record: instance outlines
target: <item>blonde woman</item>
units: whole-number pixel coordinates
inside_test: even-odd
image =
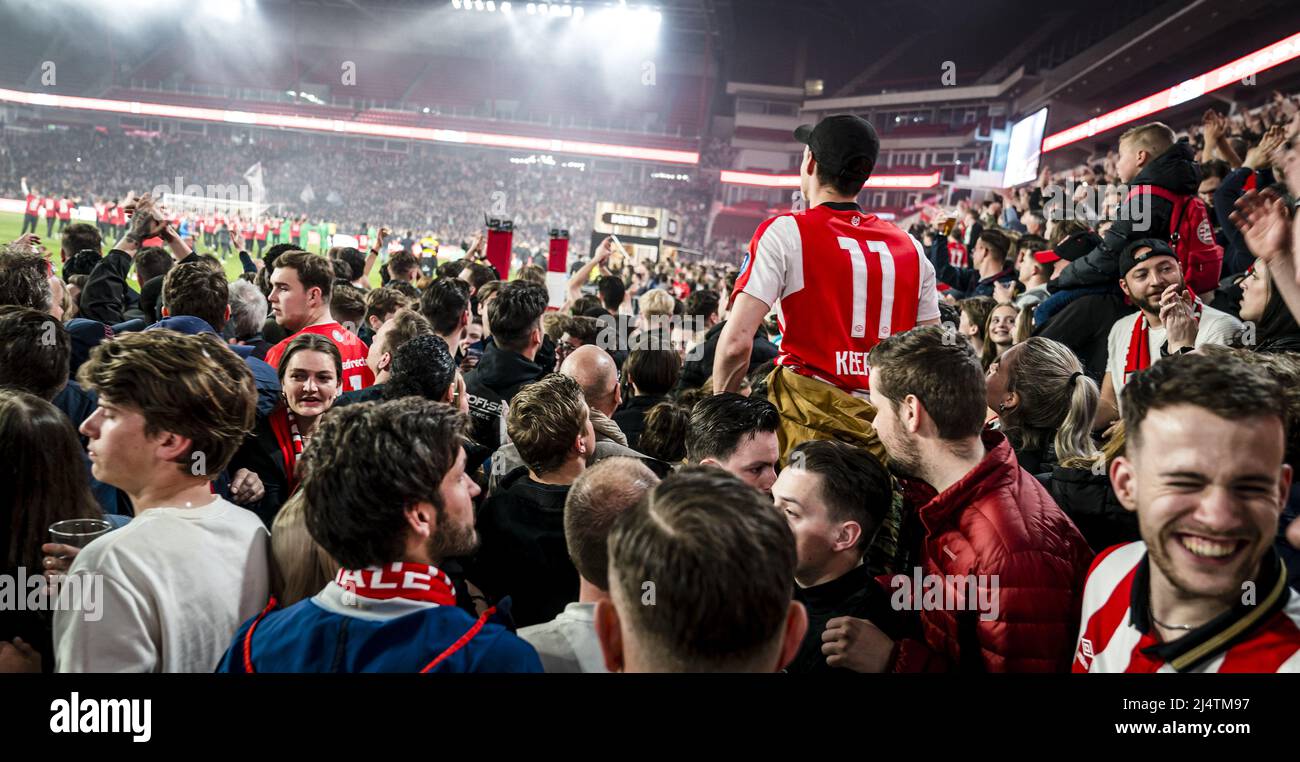
[[[274,565],[273,588],[280,607],[288,607],[301,600],[317,595],[336,574],[341,566],[321,548],[308,532],[305,522],[305,499],[303,491],[298,491],[284,504],[273,522],[271,534],[271,546]]]
[[[1093,458],[1097,453],[1091,437],[1091,425],[1098,405],[1099,393],[1097,384],[1085,374],[1079,360],[1069,348],[1058,342],[1040,337],[1032,337],[1023,343],[1013,346],[992,364],[988,370],[987,405],[998,413],[1002,429],[1012,444],[1022,467],[1032,475],[1049,471],[1056,462],[1070,458]]]

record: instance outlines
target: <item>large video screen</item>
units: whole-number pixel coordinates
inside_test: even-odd
[[[1003,184],[1005,188],[1032,181],[1038,173],[1041,154],[1041,147],[1046,125],[1048,108],[1044,107],[1016,122],[1011,128]]]

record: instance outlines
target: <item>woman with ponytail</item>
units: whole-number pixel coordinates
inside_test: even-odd
[[[988,367],[987,399],[989,406],[998,413],[1001,427],[1014,447],[1021,466],[1032,475],[1047,472],[1060,460],[1068,458],[1091,458],[1097,454],[1091,438],[1091,427],[1099,396],[1097,384],[1084,373],[1078,358],[1064,345],[1050,339],[1033,337],[1010,348]]]

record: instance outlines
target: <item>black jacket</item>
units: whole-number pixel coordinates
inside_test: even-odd
[[[1214,194],[1214,213],[1220,225],[1225,240],[1223,269],[1222,273],[1224,277],[1244,272],[1254,263],[1255,258],[1246,245],[1242,234],[1232,221],[1230,215],[1234,211],[1236,202],[1245,192],[1244,186],[1247,180],[1256,174],[1251,168],[1240,167],[1227,174]],[[1259,172],[1256,178],[1256,188],[1262,189],[1272,184],[1275,180],[1270,169],[1264,169]]]
[[[228,467],[228,473],[233,474],[241,468],[246,468],[258,474],[266,493],[257,504],[245,506],[256,514],[269,529],[277,513],[290,496],[289,481],[286,462],[267,415],[259,414],[256,419],[254,430],[248,434]]]
[[[479,509],[476,524],[480,539],[480,547],[474,558],[466,563],[466,576],[494,602],[509,595],[513,601],[511,611],[516,625],[522,627],[550,621],[570,603],[578,600],[579,576],[568,554],[564,531],[564,503],[570,487],[541,484],[531,479],[526,467],[520,467],[504,477],[497,492],[488,498]]]
[[[667,395],[639,395],[625,399],[622,406],[615,412],[612,418],[627,438],[627,446],[636,449],[639,438],[644,429],[645,423],[645,416],[652,407],[669,399]]]
[[[383,401],[383,393],[386,383],[376,383],[368,387],[358,390],[347,391],[341,394],[333,403],[332,408],[337,407],[366,402],[377,401]]]
[[[521,387],[542,377],[546,372],[541,365],[527,359],[518,353],[501,349],[491,340],[486,346],[478,365],[464,377],[468,396],[473,440],[494,450],[503,442],[503,436],[505,407]]]
[[[79,316],[110,325],[121,323],[125,320],[124,314],[132,303],[139,304],[139,296],[128,285],[126,279],[133,262],[132,256],[123,251],[114,248],[92,269],[79,298]]]
[[[1066,266],[1055,283],[1061,288],[1076,288],[1115,283],[1119,278],[1118,257],[1128,240],[1134,237],[1168,240],[1173,207],[1171,202],[1154,195],[1149,195],[1149,229],[1135,232],[1134,226],[1139,220],[1140,210],[1146,208],[1146,200],[1136,197],[1128,201],[1129,213],[1116,220],[1107,231],[1101,243],[1088,254]],[[1198,190],[1201,171],[1191,147],[1185,140],[1177,142],[1140,171],[1128,186],[1151,185],[1158,186],[1180,195],[1194,195]]]
[[[869,620],[896,641],[902,637],[903,618],[891,607],[891,593],[874,580],[865,563],[834,580],[808,588],[796,587],[793,598],[805,606],[808,616],[808,629],[797,653],[785,670],[791,673],[833,673],[850,674],[847,670],[833,668],[827,665],[825,656],[822,652],[823,636],[827,623],[833,618],[846,616]]]
[[[707,331],[703,345],[695,350],[699,353],[698,359],[689,359],[684,362],[678,386],[679,389],[690,389],[699,387],[712,376],[715,355],[721,332],[726,323],[722,321]],[[778,348],[767,339],[760,328],[753,342],[747,374],[752,372],[760,366],[772,363],[779,354]]]
[[[1093,550],[1098,552],[1113,545],[1140,540],[1136,513],[1127,510],[1119,503],[1106,473],[1097,474],[1088,469],[1057,466],[1039,478],[1059,506],[1073,522]]]
[[[1066,345],[1078,356],[1087,374],[1099,383],[1106,371],[1108,352],[1107,342],[1110,330],[1115,321],[1133,312],[1136,307],[1126,304],[1122,294],[1117,287],[1112,293],[1090,294],[1077,298],[1046,323],[1035,330],[1034,335],[1054,340]]]

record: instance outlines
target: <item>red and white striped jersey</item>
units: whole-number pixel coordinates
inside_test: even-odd
[[[1162,644],[1149,621],[1149,564],[1146,544],[1140,541],[1112,547],[1095,558],[1085,586],[1082,609],[1082,626],[1073,663],[1073,672],[1115,673],[1190,672],[1245,672],[1249,673],[1300,672],[1300,597],[1287,586],[1285,570],[1272,550],[1263,560],[1255,597],[1174,641]]]
[[[896,226],[862,210],[855,204],[826,203],[805,211],[777,216],[764,222],[756,231],[731,297],[743,292],[775,307],[783,336],[777,363],[801,374],[831,383],[850,393],[868,390],[867,354],[882,339],[914,328],[919,322],[940,317],[934,269],[917,240]]]

